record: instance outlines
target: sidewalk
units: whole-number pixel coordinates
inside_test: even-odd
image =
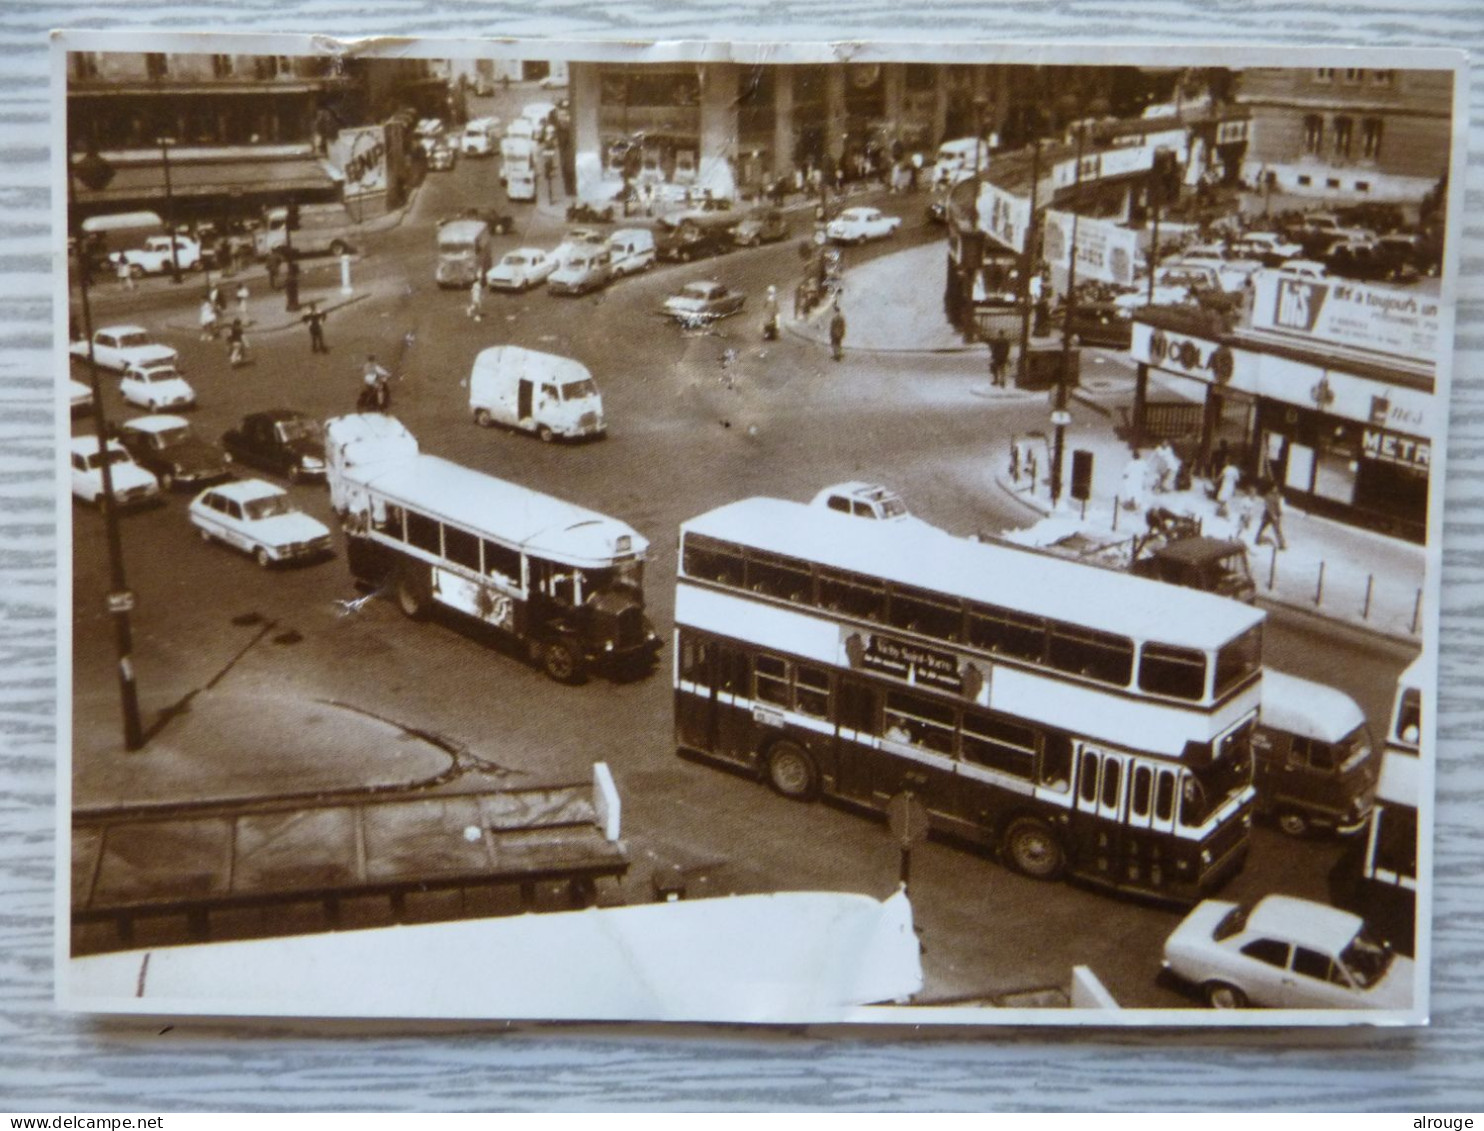
[[[1066,497],[1056,508],[1050,499],[1049,466],[1054,435],[1046,391],[991,386],[986,346],[967,342],[948,325],[941,306],[944,245],[936,243],[879,257],[844,273],[840,304],[847,320],[846,353],[873,352],[922,355],[924,376],[970,381],[972,394],[1004,405],[1048,405],[1044,427],[1005,439],[1004,455],[985,472],[985,489],[1002,491],[1027,507],[1028,522],[1017,540],[1050,548],[1059,543],[1106,545],[1144,533],[1144,512],[1154,505],[1199,520],[1204,535],[1245,541],[1260,603],[1313,614],[1412,644],[1420,644],[1427,551],[1419,545],[1309,514],[1285,503],[1283,516],[1284,550],[1253,542],[1261,511],[1260,500],[1249,501],[1250,523],[1243,523],[1241,507],[1229,518],[1220,517],[1202,479],[1185,492],[1149,493],[1132,505],[1119,497],[1132,452],[1117,430],[1133,406],[1134,376],[1102,360],[1111,353],[1091,348],[1082,351],[1081,382],[1071,393],[1071,422],[1064,433],[1064,493],[1070,489],[1071,452],[1084,449],[1094,457],[1090,497],[1085,506]],[[804,319],[785,319],[785,331],[828,348],[829,304],[823,304]],[[1011,470],[1011,443],[1016,440],[1037,453],[1034,473]],[[1150,400],[1175,400],[1184,395],[1150,374]]]

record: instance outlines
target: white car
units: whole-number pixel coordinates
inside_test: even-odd
[[[173,361],[168,361],[131,365],[126,368],[120,380],[120,392],[128,403],[155,412],[167,409],[180,409],[194,407],[196,400],[195,391],[177,370]]]
[[[148,237],[143,248],[126,250],[114,253],[109,259],[116,264],[121,259],[128,263],[132,274],[136,275],[169,273],[172,269],[171,237],[167,235]],[[193,270],[201,265],[201,248],[197,241],[189,237],[178,235],[174,237],[175,243],[174,263],[181,271]]]
[[[491,289],[522,291],[541,285],[557,267],[558,261],[551,253],[541,249],[522,247],[508,252],[487,273],[486,282]]]
[[[826,234],[829,239],[841,243],[862,243],[868,240],[890,237],[899,229],[902,220],[898,217],[885,215],[875,208],[855,207],[845,210],[827,225]]]
[[[93,411],[94,403],[91,387],[84,383],[69,379],[70,412],[73,417],[84,416]]]
[[[177,351],[172,348],[152,341],[144,328],[136,325],[114,325],[95,330],[93,337],[93,353],[98,365],[121,372],[132,366],[163,362],[175,363],[178,356]],[[88,344],[85,339],[71,342],[69,349],[73,356],[85,361],[88,356]]]
[[[1256,259],[1269,266],[1274,266],[1304,254],[1301,244],[1285,240],[1274,232],[1248,232],[1233,243],[1233,251],[1237,257]]]
[[[857,481],[851,481],[824,488],[814,496],[810,504],[846,514],[882,521],[901,522],[911,517],[906,504],[897,493],[884,486]]]
[[[1218,274],[1207,265],[1179,264],[1161,268],[1155,278],[1152,299],[1146,280],[1140,281],[1134,290],[1113,298],[1113,305],[1118,309],[1129,313],[1147,306],[1170,306],[1191,303],[1203,292],[1221,290]]]
[[[330,531],[325,525],[296,508],[285,490],[262,480],[250,479],[225,483],[205,490],[188,505],[190,520],[205,542],[220,541],[250,555],[265,569],[273,564],[329,555],[332,545]]]
[[[1277,270],[1282,273],[1313,280],[1321,280],[1327,277],[1327,269],[1324,264],[1313,260],[1301,259],[1288,259],[1279,265]]]
[[[1195,907],[1165,941],[1163,967],[1198,989],[1213,1008],[1242,1008],[1248,1005],[1295,1009],[1398,1009],[1410,1006],[1415,965],[1373,936],[1359,917],[1330,906],[1290,896],[1270,895],[1251,905],[1208,899]]]
[[[160,486],[154,475],[137,465],[123,446],[117,440],[109,440],[106,448],[115,504],[122,508],[148,505],[161,501]],[[97,505],[104,495],[103,476],[104,459],[96,435],[73,436],[69,443],[70,474],[72,494],[79,500]]]

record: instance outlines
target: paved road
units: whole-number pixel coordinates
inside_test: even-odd
[[[805,499],[824,484],[853,478],[891,482],[926,519],[959,533],[1022,524],[1029,517],[992,485],[1009,433],[1042,425],[1044,405],[992,403],[976,395],[982,357],[854,356],[834,365],[820,346],[794,337],[764,345],[754,309],[707,332],[685,332],[655,316],[661,298],[692,278],[714,277],[758,297],[769,282],[788,292],[800,263],[794,241],[687,267],[665,266],[588,299],[490,295],[481,323],[464,316],[465,296],[434,286],[432,222],[469,204],[502,207],[494,161],[462,161],[454,172],[431,175],[403,224],[370,240],[354,268],[363,297],[329,320],[330,355],[311,356],[303,329],[255,335],[256,364],[232,372],[220,346],[189,333],[192,297],[159,287],[103,303],[110,316],[127,301],[143,323],[184,327],[164,332],[202,396],[194,427],[211,439],[251,409],[287,403],[320,417],[350,410],[364,353],[373,351],[401,374],[393,408],[429,451],[625,518],[654,543],[646,584],[653,620],[666,632],[672,620],[675,529],[684,518],[748,493]],[[639,899],[650,868],[681,866],[694,893],[831,887],[886,895],[895,884],[898,857],[883,825],[830,806],[788,803],[754,783],[674,757],[667,649],[659,673],[644,681],[563,687],[451,625],[409,623],[387,602],[343,616],[335,601],[356,595],[342,560],[273,573],[192,537],[179,500],[124,521],[130,585],[137,591],[137,668],[147,718],[213,679],[235,691],[331,698],[366,705],[467,741],[519,783],[572,775],[597,758],[614,767],[636,863],[629,899]],[[1044,887],[958,848],[929,843],[913,857],[913,892],[931,999],[974,997],[1065,981],[1072,964],[1089,963],[1126,1005],[1181,1007],[1188,1000],[1155,980],[1159,946],[1178,914],[1067,885]],[[467,407],[466,375],[478,350],[505,341],[574,356],[592,368],[604,394],[612,435],[600,443],[567,446],[473,426]],[[101,605],[107,582],[98,516],[76,509],[74,652],[79,758],[117,758],[111,632]],[[1407,657],[1370,638],[1279,616],[1269,634],[1268,663],[1340,685],[1361,701],[1380,734],[1392,681]],[[1279,889],[1319,898],[1339,846],[1323,840],[1293,841],[1259,828],[1248,868],[1229,888],[1235,897]],[[521,228],[498,245],[555,244],[560,221],[521,205]],[[899,242],[846,252],[866,257],[939,236],[912,206]],[[290,491],[309,512],[330,520],[324,489],[298,485]],[[276,626],[250,648],[263,619]]]

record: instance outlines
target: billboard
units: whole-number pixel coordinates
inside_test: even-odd
[[[1045,258],[1054,266],[1068,268],[1075,230],[1078,277],[1132,287],[1138,251],[1138,233],[1109,222],[1074,216],[1070,213],[1048,210],[1045,214]]]
[[[1370,285],[1335,279],[1313,281],[1273,271],[1257,275],[1252,323],[1255,329],[1268,330],[1317,343],[1345,346],[1436,366],[1439,337],[1440,299],[1413,290]]]
[[[331,164],[340,169],[344,177],[344,195],[347,200],[386,192],[387,186],[387,151],[384,125],[368,126],[342,129],[328,148],[328,157]]]

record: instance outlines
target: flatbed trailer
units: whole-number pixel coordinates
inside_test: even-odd
[[[149,942],[195,942],[543,909],[539,895],[555,891],[561,909],[591,905],[600,879],[622,879],[629,867],[627,848],[619,838],[619,801],[606,765],[598,763],[593,782],[524,789],[441,793],[422,790],[138,806],[74,812],[72,844],[72,954],[120,950]]]

